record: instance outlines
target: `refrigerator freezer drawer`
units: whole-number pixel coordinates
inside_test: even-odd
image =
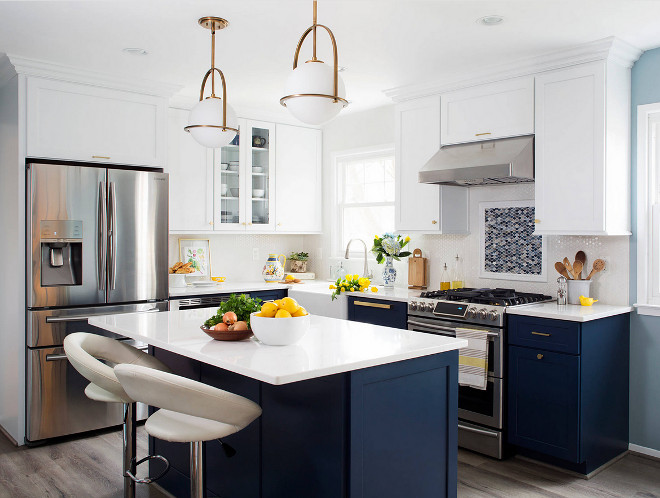
[[[61,346],[66,335],[75,332],[88,332],[111,337],[119,337],[110,332],[91,326],[87,322],[88,316],[137,312],[167,311],[168,307],[167,300],[158,302],[85,308],[76,308],[49,310],[28,311],[27,347],[38,347]]]
[[[106,403],[91,400],[85,396],[84,391],[89,382],[76,371],[67,359],[63,347],[28,350],[27,409],[26,440],[30,442],[114,426],[122,424],[123,410],[121,403]],[[147,406],[138,404],[137,414],[139,420],[147,417]]]

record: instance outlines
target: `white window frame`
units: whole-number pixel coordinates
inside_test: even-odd
[[[345,254],[346,247],[341,247],[343,242],[343,235],[342,231],[343,221],[342,217],[343,195],[341,189],[344,185],[343,172],[340,163],[348,158],[353,159],[360,158],[379,157],[389,155],[395,160],[395,148],[394,144],[382,144],[376,146],[357,148],[334,153],[332,159],[335,174],[334,179],[333,197],[335,209],[333,211],[333,231],[332,235],[334,242],[332,250],[335,256],[343,258]],[[353,257],[362,257],[364,253],[363,246],[354,243],[349,254]],[[360,203],[361,206],[368,207],[395,205],[395,199],[391,202],[382,202]],[[375,257],[370,250],[373,240],[365,240],[367,247],[367,251],[368,259],[375,261]]]
[[[637,225],[636,229],[637,241],[637,301],[634,306],[639,314],[647,315],[660,316],[660,198],[654,206],[650,203],[655,196],[656,176],[659,172],[653,169],[657,161],[651,155],[651,147],[655,140],[650,140],[650,134],[652,130],[650,123],[658,123],[656,130],[660,130],[660,103],[642,105],[637,107]],[[657,227],[654,234],[653,226]],[[657,155],[660,151],[654,151]]]

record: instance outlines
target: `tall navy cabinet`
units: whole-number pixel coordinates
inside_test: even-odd
[[[514,315],[509,317],[508,402],[508,440],[519,452],[587,475],[628,449],[629,313],[606,318],[585,322],[564,321]]]

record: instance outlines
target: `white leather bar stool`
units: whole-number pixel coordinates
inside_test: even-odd
[[[136,365],[120,364],[115,367],[115,373],[127,394],[135,400],[160,408],[146,420],[145,429],[153,437],[172,442],[190,442],[190,464],[191,498],[202,498],[205,494],[205,488],[203,470],[202,442],[222,438],[242,430],[261,415],[262,410],[258,404],[243,397],[208,385],[166,372],[162,372]]]
[[[162,371],[171,371],[167,366],[155,358],[134,347],[110,338],[88,333],[78,332],[66,336],[63,344],[68,360],[78,372],[91,383],[84,389],[87,397],[97,401],[123,404],[123,460],[124,498],[131,498],[135,497],[135,472],[137,464],[135,459],[136,447],[136,422],[135,418],[136,402],[124,391],[113,370],[115,365],[124,363],[143,366],[147,368]]]

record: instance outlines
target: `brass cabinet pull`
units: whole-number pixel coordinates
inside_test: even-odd
[[[433,220],[430,222],[434,225],[437,224],[437,220]]]
[[[475,136],[478,136],[491,135],[491,132],[485,132],[481,133],[476,133]]]
[[[385,309],[391,309],[391,305],[387,304],[375,303],[359,301],[354,301],[354,305],[359,306],[367,307],[371,307]]]
[[[533,335],[537,335],[546,337],[550,337],[552,335],[549,333],[545,333],[533,331],[530,333]]]
[[[535,223],[537,224],[541,222],[541,220],[539,219],[535,219],[534,222]]]
[[[108,156],[92,155],[92,158],[101,159],[105,159],[109,160],[111,158]]]
[[[539,353],[538,355],[537,353],[537,359],[539,359],[539,360],[543,358],[544,356],[544,355]]]
[[[209,225],[212,226],[213,224],[212,220],[210,223],[209,221]]]

